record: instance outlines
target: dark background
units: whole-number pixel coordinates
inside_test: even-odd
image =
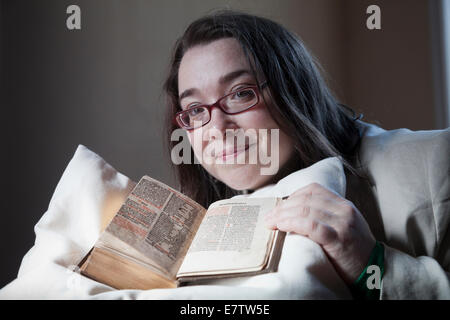
[[[165,158],[161,136],[164,104],[161,88],[167,70],[171,47],[190,21],[217,8],[232,8],[267,17],[277,21],[298,34],[322,64],[331,87],[342,102],[365,114],[365,120],[374,122],[387,129],[406,127],[417,131],[447,127],[442,64],[439,1],[413,0],[366,1],[362,0],[322,0],[186,1],[178,0],[166,1],[106,0],[84,1],[46,0],[36,1],[2,0],[0,4],[0,19],[1,143],[2,186],[0,246],[0,288],[15,278],[22,258],[34,243],[33,227],[45,211],[59,179],[79,144],[83,144],[100,155],[119,171],[136,181],[145,174],[175,186]],[[72,3],[81,7],[81,30],[70,31],[66,27],[66,9]],[[366,7],[376,3],[381,9],[381,30],[367,30],[366,25]]]

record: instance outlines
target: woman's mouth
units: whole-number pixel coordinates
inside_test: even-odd
[[[250,146],[248,145],[243,145],[245,146],[237,147],[239,146],[234,146],[227,148],[226,148],[220,152],[218,154],[216,158],[219,159],[220,159],[225,162],[228,160],[236,158],[237,156],[243,152],[244,152],[249,149]]]

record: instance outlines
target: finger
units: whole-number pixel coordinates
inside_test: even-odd
[[[274,221],[281,222],[285,220],[296,219],[310,219],[317,220],[332,226],[339,226],[340,224],[339,217],[331,212],[328,211],[321,208],[317,208],[309,206],[301,206],[299,207],[294,207],[290,209],[286,209],[282,211],[280,211],[278,215],[274,216]]]
[[[271,229],[275,229],[276,227],[276,222],[284,215],[289,213],[284,211],[286,211],[286,209],[293,212],[296,208],[298,212],[298,209],[293,206],[286,207],[284,203],[287,200],[283,200],[282,202],[277,205],[272,209],[269,212],[268,211],[264,217],[264,220],[267,227]]]
[[[337,241],[339,224],[332,225],[334,219],[331,218],[332,214],[326,211],[308,208],[306,208],[307,213],[300,216],[298,208],[291,210],[283,210],[265,221],[269,229],[278,229],[287,232],[293,232],[308,237],[319,244],[326,245]]]
[[[277,219],[275,218],[271,218],[265,217],[265,218],[264,222],[266,227],[273,230],[273,229],[277,229]]]
[[[340,210],[340,204],[332,199],[324,197],[313,197],[308,199],[301,197],[296,197],[285,201],[276,207],[271,213],[272,214],[266,216],[267,221],[274,219],[278,221],[296,216],[299,218],[306,218],[310,215],[315,219],[322,221],[335,227],[339,227],[344,221],[343,216],[336,212]]]
[[[283,199],[285,200],[280,201],[276,206],[267,212],[266,213],[264,216],[265,219],[269,219],[278,214],[278,213],[284,206],[287,199]]]
[[[309,194],[312,195],[319,195],[328,196],[333,199],[340,200],[345,199],[340,196],[340,195],[333,191],[317,183],[312,183],[308,185],[301,188],[300,188],[290,195],[288,199],[294,196]]]
[[[297,218],[306,218],[311,212],[313,213],[312,218],[321,221],[338,229],[345,223],[345,219],[349,217],[346,213],[350,210],[344,206],[347,201],[342,198],[337,198],[333,196],[325,190],[319,185],[314,186],[314,184],[298,190],[287,199],[282,201],[274,208],[266,214],[265,218],[267,227],[273,229],[277,228],[277,222],[297,216]]]
[[[341,205],[339,201],[326,196],[320,195],[309,195],[306,194],[302,195],[298,195],[288,199],[283,202],[284,203],[279,204],[277,210],[283,210],[293,208],[291,207],[307,206],[319,209],[319,208],[326,209],[329,211],[333,211],[339,209]]]
[[[300,206],[308,206],[312,208],[321,209],[335,214],[339,217],[344,218],[348,217],[348,213],[352,210],[353,206],[349,201],[344,198],[333,198],[326,194],[314,194],[310,195],[306,194],[298,194],[293,196],[284,202],[280,208],[286,209],[291,207]]]
[[[314,219],[298,219],[293,218],[289,219],[285,219],[277,223],[276,228],[282,231],[289,232],[293,232],[307,237],[319,244],[324,246],[330,243],[335,242],[338,236],[337,231],[333,227],[322,221]]]

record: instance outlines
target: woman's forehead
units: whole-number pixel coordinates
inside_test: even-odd
[[[196,86],[204,86],[209,83],[213,83],[217,82],[228,73],[238,70],[251,70],[248,61],[238,41],[232,38],[226,38],[217,40],[205,45],[198,45],[191,48],[186,52],[181,61],[178,76],[179,91],[181,92],[189,87]]]

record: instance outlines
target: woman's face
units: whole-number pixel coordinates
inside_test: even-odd
[[[293,144],[289,137],[282,132],[267,110],[271,106],[265,104],[262,95],[269,101],[268,88],[260,90],[259,104],[245,112],[234,115],[227,115],[218,108],[211,108],[211,120],[203,127],[188,131],[188,137],[195,155],[198,160],[210,174],[230,187],[237,190],[254,189],[261,187],[271,182],[274,176],[292,156],[294,152]],[[180,104],[183,110],[202,104],[212,104],[225,95],[247,85],[258,85],[257,81],[252,75],[250,66],[237,40],[230,38],[225,38],[203,45],[194,46],[185,53],[180,64],[178,78],[179,96],[183,95]],[[252,138],[242,139],[243,135]]]

